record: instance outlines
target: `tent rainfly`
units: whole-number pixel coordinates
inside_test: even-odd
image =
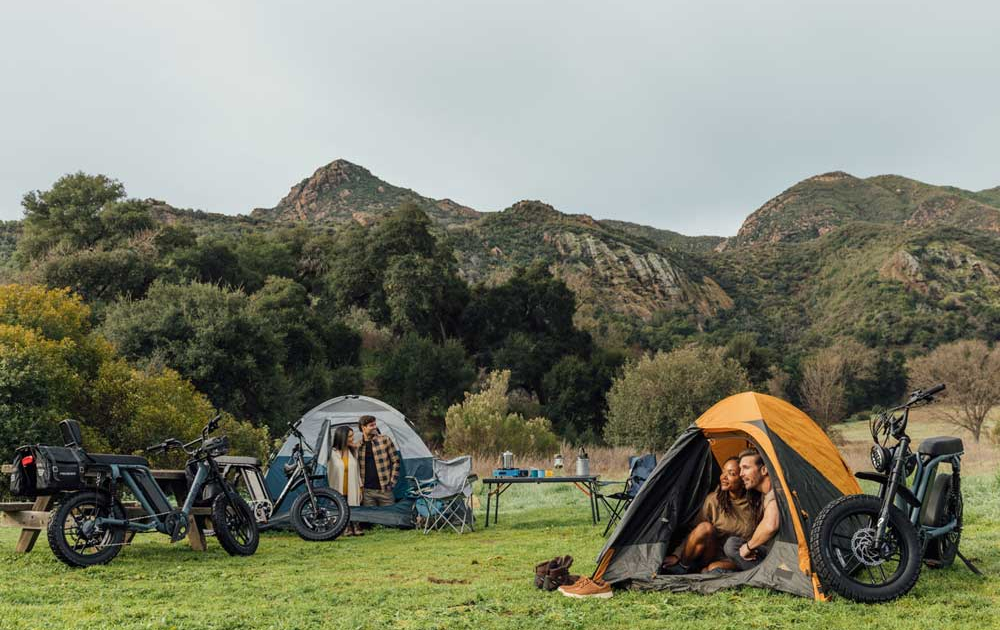
[[[594,576],[617,586],[627,586],[639,590],[665,590],[710,593],[721,589],[745,585],[764,587],[820,600],[827,599],[812,569],[808,543],[810,524],[827,503],[841,496],[862,492],[850,469],[826,434],[804,412],[777,398],[751,391],[726,398],[706,411],[677,440],[647,480],[598,557],[598,567]],[[705,498],[716,486],[722,461],[749,447],[757,447],[770,473],[781,515],[781,526],[764,561],[752,570],[720,575],[656,575],[664,557],[680,543],[698,514]]]

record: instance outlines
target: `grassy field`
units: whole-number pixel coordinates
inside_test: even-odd
[[[307,543],[288,533],[266,533],[257,554],[249,558],[229,558],[212,538],[208,553],[195,553],[183,544],[170,545],[160,536],[148,536],[124,550],[109,566],[73,571],[57,562],[42,539],[31,555],[13,554],[15,530],[0,530],[0,562],[4,567],[0,589],[0,629],[67,628],[226,628],[664,628],[850,628],[977,628],[994,623],[1000,599],[996,578],[981,579],[959,566],[940,571],[925,570],[915,590],[901,601],[872,608],[843,601],[824,603],[749,588],[710,596],[686,594],[621,592],[610,600],[581,601],[535,590],[531,583],[533,564],[566,552],[578,559],[573,568],[588,574],[602,545],[601,528],[590,526],[586,498],[572,487],[513,488],[506,494],[499,527],[463,535],[386,530],[324,544]],[[962,547],[990,577],[1000,575],[1000,478],[980,474],[965,485],[968,520]]]

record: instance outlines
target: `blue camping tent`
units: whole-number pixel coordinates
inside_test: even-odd
[[[391,438],[399,450],[401,458],[401,469],[394,493],[398,501],[394,506],[378,508],[353,507],[351,511],[351,521],[369,522],[400,527],[413,527],[413,499],[408,497],[410,486],[406,476],[428,479],[432,476],[432,454],[405,416],[388,404],[373,398],[352,395],[338,397],[324,402],[303,415],[296,425],[310,448],[315,448],[318,461],[317,473],[325,474],[333,430],[340,426],[349,425],[355,428],[355,439],[361,439],[357,427],[358,419],[364,415],[375,416],[379,431]],[[266,476],[266,482],[272,498],[278,496],[287,481],[283,468],[290,457],[296,438],[288,433],[281,447],[271,459]],[[272,517],[276,525],[287,518],[287,512],[293,500],[291,496]]]

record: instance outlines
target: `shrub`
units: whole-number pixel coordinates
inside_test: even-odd
[[[703,412],[724,397],[749,389],[750,385],[746,372],[735,360],[725,358],[719,348],[686,347],[667,353],[661,352],[641,357],[638,362],[627,367],[622,375],[614,379],[608,395],[608,420],[605,430],[605,438],[610,444],[652,451],[665,451],[681,432]]]
[[[519,414],[510,412],[507,394],[511,373],[505,370],[490,373],[482,390],[478,393],[466,393],[464,401],[448,408],[445,421],[445,450],[450,453],[491,452],[510,450],[520,455],[543,455],[556,451],[559,443],[546,418],[535,418],[527,420]]]

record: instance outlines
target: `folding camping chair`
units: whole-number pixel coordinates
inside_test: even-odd
[[[432,461],[433,478],[421,480],[411,476],[406,478],[413,484],[412,495],[416,500],[415,505],[418,515],[422,520],[424,533],[449,526],[457,533],[463,533],[468,528],[471,532],[474,528],[474,516],[471,502],[472,492],[472,485],[478,478],[472,471],[472,456],[463,456],[446,461],[436,459]]]
[[[606,495],[598,494],[598,498],[607,506],[610,512],[608,523],[603,535],[607,536],[611,529],[622,517],[639,490],[656,466],[656,454],[647,454],[642,456],[634,456],[629,458],[629,474],[622,491]],[[607,483],[622,483],[620,481]],[[609,500],[615,502],[610,504]]]

